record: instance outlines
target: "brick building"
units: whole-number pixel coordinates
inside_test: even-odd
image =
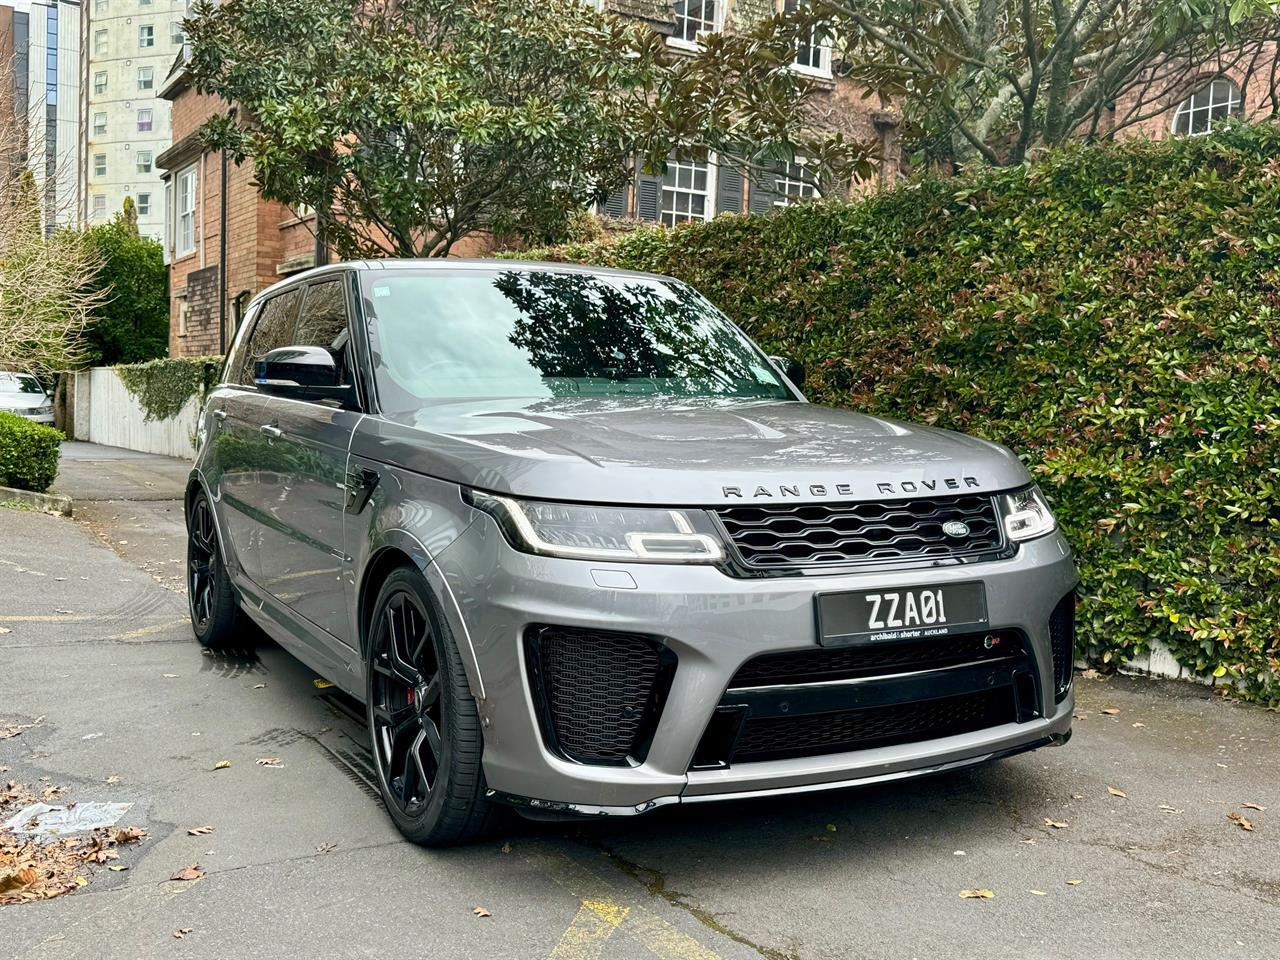
[[[166,249],[169,262],[171,307],[170,352],[173,356],[221,353],[233,335],[241,306],[253,294],[289,274],[317,264],[313,214],[261,199],[254,187],[252,164],[236,165],[202,146],[197,131],[208,117],[228,106],[191,88],[181,53],[158,92],[171,105],[172,145],[155,159],[165,181]],[[713,156],[705,161],[673,161],[664,178],[637,173],[630,185],[609,199],[600,212],[608,216],[673,224],[726,212],[765,211],[816,194],[802,163],[784,165],[771,175],[752,178],[735,169],[718,165]],[[699,32],[741,30],[803,0],[587,0],[606,10],[645,22],[664,35],[672,49],[695,49]],[[815,105],[820,123],[857,140],[879,137],[886,171],[896,171],[896,118],[848,82],[832,76],[830,48],[817,37],[800,51],[792,68],[813,78],[820,87]],[[454,255],[484,255],[485,241],[478,238],[455,246]]]

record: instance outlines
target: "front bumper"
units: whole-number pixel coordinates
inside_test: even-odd
[[[488,516],[482,516],[436,560],[454,601],[446,607],[455,636],[469,647],[485,739],[484,765],[487,783],[497,796],[548,813],[602,814],[642,812],[664,804],[766,795],[876,782],[955,768],[1066,739],[1070,734],[1073,694],[1056,703],[1048,622],[1053,607],[1078,583],[1070,549],[1058,533],[1024,544],[1013,558],[977,564],[822,576],[738,580],[712,567],[600,563],[533,556],[513,550]],[[743,663],[759,654],[792,650],[817,650],[812,599],[816,591],[860,590],[978,580],[986,582],[989,619],[993,629],[1022,631],[1028,644],[1039,700],[1035,718],[922,741],[830,754],[732,764],[719,769],[690,769],[693,756],[731,678]],[[662,636],[679,661],[643,763],[619,766],[578,763],[556,755],[543,741],[523,648],[524,629],[532,623]]]

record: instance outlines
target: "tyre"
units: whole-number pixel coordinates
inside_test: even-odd
[[[377,595],[370,626],[366,672],[366,712],[381,796],[399,831],[412,842],[432,847],[463,843],[487,833],[499,815],[498,805],[487,800],[482,765],[483,741],[478,713],[455,642],[426,583],[416,569],[402,566],[389,575]]]
[[[212,507],[206,494],[201,490],[195,497],[187,516],[188,539],[187,556],[187,590],[191,621],[195,637],[202,646],[214,650],[242,649],[253,635],[253,629],[241,610],[221,553]]]

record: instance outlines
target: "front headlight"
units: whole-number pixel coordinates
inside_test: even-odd
[[[1011,542],[1020,542],[1030,540],[1052,532],[1057,526],[1055,518],[1038,486],[1033,485],[1025,489],[999,496],[998,500],[1006,534]]]
[[[684,563],[714,563],[723,559],[723,551],[716,537],[695,528],[702,518],[685,510],[586,505],[517,499],[468,489],[463,496],[470,504],[496,517],[513,546],[526,552],[566,558],[640,562]]]

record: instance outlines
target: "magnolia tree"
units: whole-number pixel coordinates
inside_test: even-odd
[[[36,181],[30,170],[0,169],[0,369],[19,369],[47,377],[56,372],[79,367],[85,359],[84,329],[102,293],[89,288],[98,268],[98,258],[81,233],[69,230],[44,231],[41,218],[42,203]],[[0,131],[0,163],[23,154],[29,145],[18,142],[19,131],[9,128]]]
[[[709,36],[697,54],[675,53],[651,27],[605,14],[578,0],[246,0],[217,5],[200,0],[188,25],[191,74],[198,89],[233,105],[206,126],[206,140],[241,161],[250,159],[264,197],[316,209],[323,238],[345,257],[387,252],[403,256],[444,256],[461,240],[481,230],[536,242],[558,238],[574,214],[626,184],[633,163],[658,173],[673,152],[710,153],[747,167],[778,155],[801,154],[839,179],[869,171],[871,145],[849,143],[809,122],[811,82],[790,69],[805,19],[776,17],[749,34]]]
[[[975,160],[995,164],[1018,164],[1036,149],[1142,122],[1165,111],[1207,76],[1227,72],[1260,76],[1270,91],[1270,110],[1275,108],[1277,19],[1274,0],[861,0],[813,0],[808,6],[825,24],[845,73],[900,103],[919,161],[947,163]]]

